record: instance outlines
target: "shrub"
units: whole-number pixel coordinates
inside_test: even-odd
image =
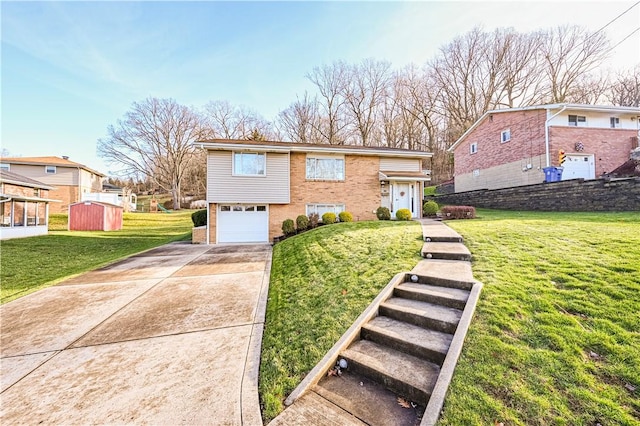
[[[306,230],[309,226],[309,220],[307,216],[305,215],[299,215],[296,219],[296,227],[298,231],[302,231]]]
[[[206,226],[207,224],[207,211],[206,209],[204,210],[199,210],[192,213],[191,218],[194,225],[194,227]]]
[[[285,219],[287,220],[283,221],[282,228],[283,233],[288,236],[289,235],[291,235],[295,233],[294,221],[291,219]]]
[[[391,218],[390,210],[386,207],[378,207],[376,211],[376,215],[379,220],[390,220]]]
[[[441,212],[444,219],[471,219],[475,218],[475,208],[471,206],[445,206],[441,208]]]
[[[423,212],[424,216],[431,217],[436,215],[439,209],[438,205],[435,201],[431,200],[426,202],[425,202],[423,206]]]
[[[340,222],[352,222],[353,220],[353,216],[351,213],[344,211],[340,213],[339,213],[338,217],[339,217]]]
[[[327,212],[322,215],[322,222],[325,224],[332,224],[336,222],[336,216],[335,214],[331,212]]]
[[[399,209],[396,213],[396,217],[399,221],[400,220],[406,221],[411,220],[412,215],[410,210],[408,209]]]
[[[309,227],[311,228],[315,228],[317,227],[320,220],[320,218],[318,214],[317,213],[313,213],[308,216],[309,222]]]

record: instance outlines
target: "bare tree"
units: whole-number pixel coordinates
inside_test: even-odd
[[[607,98],[613,105],[639,107],[640,105],[640,65],[638,65],[632,70],[619,73],[612,81]]]
[[[598,74],[593,73],[581,76],[577,79],[573,88],[568,95],[567,102],[582,104],[600,104],[605,100],[606,94],[610,89],[610,80],[607,74],[602,73]]]
[[[174,209],[180,209],[181,187],[182,181],[193,161],[193,143],[203,135],[200,116],[190,108],[179,104],[173,99],[148,98],[140,102],[134,102],[130,110],[115,126],[111,125],[107,128],[108,138],[98,140],[98,153],[110,163],[121,164],[128,175],[146,176],[153,180],[155,184],[171,193]]]
[[[541,47],[543,60],[543,71],[547,80],[547,101],[553,103],[567,102],[576,86],[581,76],[587,74],[603,63],[609,53],[609,43],[604,32],[589,33],[586,29],[576,26],[561,26],[547,32]]]
[[[315,129],[321,134],[324,141],[330,144],[344,144],[347,138],[345,131],[348,124],[345,118],[345,102],[344,95],[348,77],[348,66],[343,62],[335,62],[331,65],[324,65],[320,67],[314,67],[311,73],[306,76],[318,89],[320,96],[318,102],[318,118],[314,123]]]
[[[505,53],[503,74],[499,86],[500,93],[496,97],[496,105],[512,108],[536,104],[542,102],[541,91],[544,81],[543,75],[540,71],[540,53],[544,35],[540,32],[521,34],[509,29],[502,34],[502,41],[504,45]]]
[[[385,61],[377,61],[373,59],[366,59],[359,64],[349,67],[348,79],[345,83],[343,95],[346,101],[348,115],[348,119],[353,127],[359,140],[357,143],[366,146],[372,145],[371,136],[375,128],[378,108],[387,89],[391,64]]]
[[[289,107],[278,114],[277,127],[283,134],[285,138],[294,142],[303,143],[321,143],[322,136],[317,132],[318,126],[318,107],[317,100],[310,97],[306,91],[302,98],[297,98]]]
[[[244,107],[235,106],[226,101],[212,101],[205,105],[205,115],[206,124],[210,132],[210,137],[214,137],[226,139],[246,139],[260,133],[264,139],[270,139],[273,135],[271,124],[255,111]]]

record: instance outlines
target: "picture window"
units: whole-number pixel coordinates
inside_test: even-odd
[[[266,164],[265,153],[238,152],[234,152],[233,171],[233,175],[256,176],[266,176]]]

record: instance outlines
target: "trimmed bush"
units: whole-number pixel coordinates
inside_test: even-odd
[[[207,211],[206,209],[204,210],[199,210],[192,213],[191,218],[194,225],[194,227],[206,226],[207,224]]]
[[[429,217],[437,216],[436,215],[439,209],[438,205],[435,201],[431,200],[426,202],[425,202],[423,206],[423,215]]]
[[[309,226],[309,220],[307,216],[305,215],[299,215],[296,219],[296,227],[298,231],[302,231],[306,230]]]
[[[378,220],[390,220],[391,218],[390,210],[386,207],[377,207],[376,214]]]
[[[309,227],[311,228],[315,228],[317,227],[320,220],[320,218],[318,214],[317,213],[313,213],[308,216],[309,222]]]
[[[338,216],[341,223],[342,222],[352,222],[353,220],[353,216],[351,213],[344,211],[342,212],[340,212]]]
[[[396,218],[399,220],[407,221],[411,220],[412,215],[410,210],[408,209],[399,209],[396,213]]]
[[[331,212],[327,212],[322,215],[322,222],[325,224],[332,224],[336,222],[336,216],[335,214]]]
[[[440,209],[443,219],[472,219],[476,217],[475,207],[471,206],[445,206]]]
[[[289,235],[291,235],[295,233],[295,228],[294,221],[291,219],[285,219],[287,220],[283,221],[282,228],[283,233],[288,236]]]

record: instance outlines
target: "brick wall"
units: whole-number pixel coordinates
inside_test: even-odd
[[[80,201],[78,197],[78,188],[75,186],[57,186],[56,189],[50,191],[49,195],[50,199],[59,200],[62,202],[53,202],[49,204],[50,208],[50,213],[68,213],[69,208],[69,204],[71,204]]]
[[[545,154],[545,143],[544,124],[546,119],[545,110],[529,110],[525,111],[504,112],[489,115],[484,121],[469,134],[461,144],[457,146],[454,152],[455,161],[454,168],[455,177],[470,172],[476,169],[484,169],[497,166],[506,163],[511,163]],[[511,137],[509,142],[501,143],[501,132],[510,129]],[[478,151],[474,154],[470,154],[470,146],[473,142],[478,144]]]
[[[269,239],[282,234],[281,226],[283,221],[287,219],[295,220],[298,215],[306,215],[306,204],[345,204],[346,210],[352,213],[355,221],[362,220],[372,220],[376,218],[375,211],[381,202],[380,186],[378,178],[379,157],[345,155],[345,182],[306,180],[306,153],[292,153],[290,158],[291,176],[291,190],[290,203],[285,205],[270,205],[269,210],[270,223],[269,228]]]
[[[508,210],[567,211],[640,211],[640,177],[614,180],[603,179],[589,180],[578,179],[551,183],[544,183],[518,187],[464,192],[426,197],[426,199],[434,199],[441,205],[469,205],[480,208],[490,208]]]
[[[558,150],[564,150],[566,154],[576,153],[575,144],[580,141],[585,148],[579,154],[595,154],[595,177],[600,176],[613,170],[621,165],[630,158],[630,151],[636,147],[635,138],[637,134],[636,130],[622,129],[553,126],[549,128],[550,138],[550,150],[552,165],[558,166]]]

